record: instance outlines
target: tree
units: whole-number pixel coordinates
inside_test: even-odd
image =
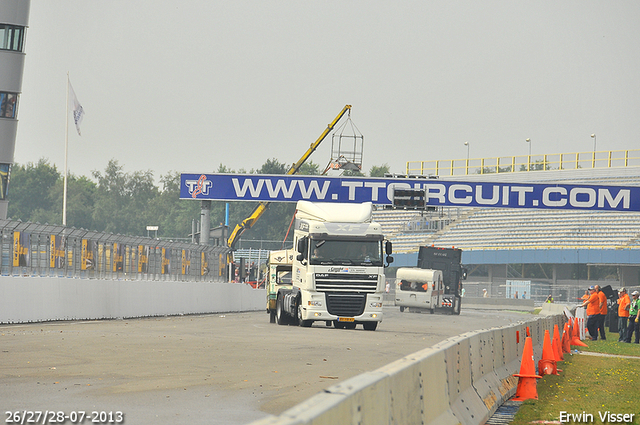
[[[153,184],[153,171],[138,171],[130,174],[122,172],[123,166],[113,159],[108,162],[104,174],[94,170],[93,175],[98,181],[93,219],[98,228],[108,232],[137,235],[144,234],[147,217],[146,210],[149,202],[158,195],[158,188]]]
[[[319,165],[314,163],[313,161],[307,161],[301,165],[297,173],[295,174],[304,175],[318,175],[319,173]]]
[[[93,221],[93,213],[95,197],[96,183],[84,176],[78,177],[70,173],[67,180],[67,226],[95,230],[97,229]],[[50,191],[50,195],[53,200],[53,205],[51,210],[41,212],[39,216],[33,217],[32,221],[46,222],[51,223],[61,223],[63,200],[63,179],[60,179]]]
[[[234,171],[221,163],[220,163],[216,172],[217,173],[234,173]]]
[[[36,164],[29,162],[23,166],[17,163],[12,166],[7,198],[9,202],[8,209],[8,217],[25,221],[33,221],[36,216],[43,220],[46,215],[46,221],[52,223],[61,223],[61,216],[55,217],[48,213],[53,211],[54,204],[51,192],[57,182],[61,181],[61,175],[55,166],[50,164],[47,159],[41,158]]]
[[[156,197],[150,200],[146,209],[145,220],[146,225],[159,225],[159,235],[163,237],[186,237],[191,233],[192,221],[200,218],[200,201],[180,200],[180,173],[176,172],[170,172],[160,178],[162,189]]]
[[[390,168],[388,164],[384,163],[386,164],[384,164],[380,166],[372,166],[369,172],[369,176],[372,177],[383,177],[390,172]]]
[[[284,163],[280,163],[277,159],[273,158],[267,160],[261,167],[261,168],[257,170],[257,174],[284,174],[291,168]]]

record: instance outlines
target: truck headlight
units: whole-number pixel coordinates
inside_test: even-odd
[[[320,301],[308,301],[308,306],[320,307],[322,306],[322,302]]]
[[[372,302],[370,305],[371,307],[376,308],[380,308],[382,307],[382,303],[380,302]]]

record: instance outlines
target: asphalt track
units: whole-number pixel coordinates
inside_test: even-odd
[[[0,326],[0,408],[5,422],[10,411],[110,412],[123,411],[126,424],[244,424],[268,415],[276,415],[336,383],[366,371],[375,369],[407,355],[464,332],[506,325],[528,319],[531,315],[514,312],[463,309],[460,316],[400,313],[396,307],[385,307],[384,320],[375,332],[361,330],[338,330],[317,322],[310,328],[270,324],[266,313],[258,312],[84,322],[61,322]]]

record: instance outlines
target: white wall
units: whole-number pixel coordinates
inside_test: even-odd
[[[266,290],[256,290],[245,284],[200,282],[100,280],[57,278],[8,277],[3,275],[0,279],[0,323],[19,323],[64,320],[106,319],[223,312],[254,311],[265,309],[266,303]]]

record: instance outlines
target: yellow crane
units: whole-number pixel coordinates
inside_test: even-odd
[[[270,203],[263,201],[254,209],[252,213],[234,228],[227,241],[227,246],[232,250],[234,249],[236,243],[244,232],[246,230],[251,228],[255,223],[264,213]],[[310,145],[309,149],[304,154],[297,162],[293,164],[286,174],[291,175],[296,174],[300,168],[321,143],[334,128],[337,123],[338,123],[345,113],[350,112],[351,105],[346,105],[336,117],[327,127],[316,141]],[[228,263],[233,262],[232,253],[230,250],[228,257]]]

